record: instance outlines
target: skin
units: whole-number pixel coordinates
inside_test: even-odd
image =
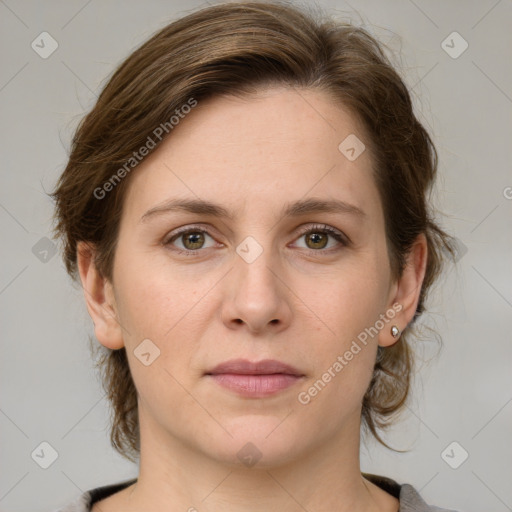
[[[78,249],[79,272],[98,341],[110,349],[126,348],[132,375],[138,392],[141,444],[139,482],[92,507],[94,512],[149,510],[248,511],[262,510],[299,511],[397,511],[399,501],[362,477],[359,462],[361,401],[370,381],[378,345],[388,347],[397,341],[390,333],[391,324],[403,330],[415,313],[426,264],[426,241],[422,234],[414,244],[401,279],[393,280],[388,259],[382,206],[371,172],[372,159],[368,148],[352,163],[337,148],[350,133],[365,141],[364,130],[349,112],[320,91],[272,87],[244,99],[228,96],[202,101],[132,173],[124,204],[112,282],[103,278],[92,264],[93,247],[81,242]],[[276,359],[299,368],[305,376],[290,388],[267,398],[243,398],[211,381],[204,373],[219,363],[233,358]],[[298,393],[311,387],[351,345],[356,336],[374,323],[396,303],[403,308],[306,406],[298,402]],[[312,212],[292,217],[281,216],[283,204],[309,198],[342,200],[363,210],[364,216],[335,212]],[[180,211],[141,216],[172,198],[212,201],[233,212],[233,219]],[[325,224],[345,234],[351,241],[345,246],[328,235],[327,247],[321,248],[299,230]],[[190,226],[207,230],[203,248],[188,256],[176,252],[192,245],[180,236],[169,242],[178,227]],[[143,339],[149,339],[160,349],[160,356],[147,367],[133,353]],[[255,239],[264,252],[249,264],[235,250],[248,235]],[[247,468],[236,455],[250,441],[262,455],[256,465]]]

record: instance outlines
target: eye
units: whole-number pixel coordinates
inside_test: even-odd
[[[204,230],[196,228],[187,228],[173,235],[165,242],[165,245],[172,245],[184,252],[194,251],[215,246],[215,240]],[[206,244],[210,241],[209,245]]]
[[[341,246],[345,246],[349,245],[350,241],[343,233],[327,225],[315,225],[305,227],[297,240],[303,239],[304,243],[295,242],[296,247],[303,248],[312,252],[324,252],[328,253],[336,250]],[[179,253],[183,253],[188,255],[197,254],[200,250],[210,248],[218,244],[208,232],[198,227],[188,226],[170,234],[166,241],[164,241],[164,246],[170,246]]]
[[[338,245],[347,246],[348,242],[347,238],[339,231],[327,225],[320,225],[318,226],[309,226],[303,231],[298,240],[304,239],[304,245],[297,244],[297,246],[314,251],[319,251],[326,250],[326,252],[334,248]]]

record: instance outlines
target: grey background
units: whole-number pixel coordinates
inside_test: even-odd
[[[423,323],[436,329],[444,339],[442,352],[431,336],[417,342],[420,364],[414,398],[387,440],[398,448],[410,448],[407,454],[392,453],[370,442],[362,450],[362,469],[415,485],[429,503],[470,512],[512,510],[512,454],[511,431],[512,407],[510,322],[512,302],[511,245],[512,176],[510,172],[512,119],[512,4],[511,0],[459,1],[394,0],[390,1],[366,0],[352,3],[325,0],[319,3],[333,14],[366,26],[402,57],[395,59],[413,92],[419,115],[433,134],[440,156],[440,178],[436,204],[444,214],[443,225],[461,241],[460,262],[449,270],[430,302],[430,310]],[[87,489],[137,476],[137,468],[114,453],[109,444],[107,428],[109,411],[91,362],[86,336],[93,334],[80,289],[71,285],[59,256],[52,254],[50,227],[52,204],[44,191],[50,191],[64,166],[72,132],[83,113],[91,107],[102,84],[125,56],[156,30],[201,4],[193,1],[22,1],[0,0],[1,75],[0,82],[0,126],[1,162],[0,221],[2,232],[0,279],[1,345],[0,402],[1,454],[0,511],[47,511],[60,506]],[[60,46],[45,60],[30,47],[43,30],[49,32]],[[42,469],[30,455],[45,440],[59,453],[52,466]],[[455,30],[470,44],[458,58],[450,57],[440,44]],[[460,463],[462,450],[469,452],[469,458],[455,470],[445,462]],[[459,443],[446,459],[440,455],[453,440]],[[461,48],[459,40],[447,40],[453,51]]]

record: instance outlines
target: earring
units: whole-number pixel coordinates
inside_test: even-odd
[[[399,328],[395,325],[393,325],[390,330],[391,334],[394,338],[398,338],[400,334],[400,332]]]

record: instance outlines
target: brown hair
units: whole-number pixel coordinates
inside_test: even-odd
[[[414,115],[408,90],[376,40],[363,29],[294,7],[282,2],[243,2],[217,5],[197,11],[166,26],[130,55],[115,72],[103,90],[92,110],[82,120],[73,139],[69,161],[52,195],[56,201],[56,234],[63,239],[65,265],[70,275],[77,279],[77,241],[89,241],[96,247],[96,266],[110,281],[125,189],[129,180],[127,161],[134,168],[133,155],[151,139],[155,142],[155,129],[160,126],[169,127],[169,121],[192,97],[196,101],[223,94],[250,94],[262,86],[277,84],[323,91],[347,108],[362,122],[373,157],[374,173],[384,210],[390,262],[394,278],[400,277],[407,254],[418,235],[424,232],[428,245],[428,263],[414,320],[423,312],[427,292],[440,272],[444,251],[452,252],[449,238],[434,222],[426,199],[436,176],[437,155],[429,135]],[[398,342],[386,349],[379,349],[372,380],[362,403],[362,424],[382,443],[378,430],[386,427],[394,414],[402,408],[408,395],[413,363],[407,340],[411,326],[407,326]],[[140,453],[137,396],[124,349],[106,350],[98,364],[113,413],[111,444],[126,458],[133,460]]]

